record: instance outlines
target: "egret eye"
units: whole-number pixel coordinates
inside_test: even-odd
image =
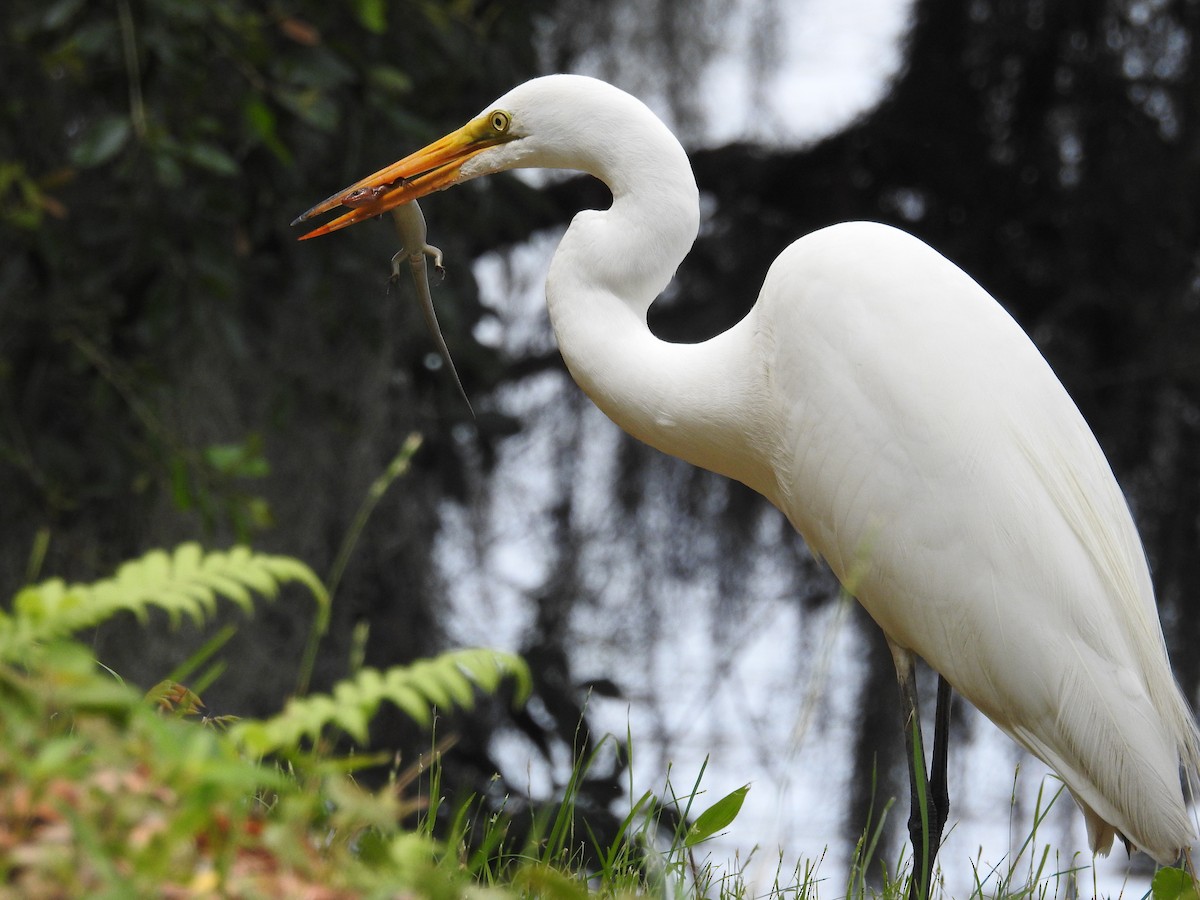
[[[507,132],[511,123],[511,118],[508,113],[498,110],[491,114],[490,120],[490,124],[493,130],[500,134]]]

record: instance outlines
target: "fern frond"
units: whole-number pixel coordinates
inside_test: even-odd
[[[339,682],[330,694],[315,694],[291,700],[279,715],[262,721],[241,721],[230,729],[231,736],[251,753],[261,755],[281,750],[297,749],[305,739],[315,741],[326,727],[335,725],[356,741],[366,743],[369,723],[384,700],[393,704],[424,728],[432,722],[434,707],[471,709],[477,692],[495,693],[504,679],[510,676],[516,683],[516,702],[524,703],[533,687],[528,667],[520,657],[499,651],[480,649],[467,649],[444,653],[436,657],[381,671],[371,668],[362,669],[355,678]]]
[[[165,610],[175,624],[184,615],[201,625],[215,610],[218,596],[227,598],[248,612],[253,611],[255,593],[273,601],[283,583],[298,582],[307,587],[322,608],[329,606],[328,593],[313,571],[295,559],[255,553],[242,546],[223,552],[206,552],[196,543],[185,543],[171,552],[156,550],[121,566],[113,577],[90,584],[69,584],[57,578],[24,588],[14,597],[11,614],[0,612],[0,660],[13,660],[34,646],[97,625],[124,610],[144,619],[151,606]]]

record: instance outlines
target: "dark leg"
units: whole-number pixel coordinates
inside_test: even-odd
[[[913,849],[913,870],[910,883],[909,900],[926,900],[930,893],[933,868],[949,806],[946,779],[947,750],[950,706],[950,686],[940,675],[936,710],[932,779],[927,778],[915,678],[914,657],[910,652],[889,642],[896,668],[901,696],[903,726],[910,781],[910,812],[908,827]]]
[[[942,831],[948,818],[949,806],[947,775],[948,750],[951,704],[951,685],[939,674],[937,697],[935,712],[935,729],[932,760],[929,784],[930,812],[930,844],[934,856],[940,846]]]

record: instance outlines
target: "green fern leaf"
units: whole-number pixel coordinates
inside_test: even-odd
[[[329,601],[327,592],[323,584],[313,571],[306,565],[298,560],[283,556],[272,556],[261,558],[263,569],[272,576],[278,583],[297,582],[307,587],[314,596],[318,598],[322,607],[328,607]]]
[[[505,676],[515,679],[521,700],[527,696],[531,680],[527,666],[520,658],[503,652],[473,649],[451,652],[381,672],[372,668],[363,669],[355,678],[339,682],[330,694],[319,694],[291,700],[280,715],[264,721],[242,721],[230,728],[230,735],[249,751],[257,755],[299,749],[305,739],[315,742],[326,727],[337,727],[360,744],[367,740],[369,723],[383,701],[387,701],[404,712],[418,725],[426,728],[432,721],[434,708],[471,708],[478,690],[495,693]]]
[[[448,710],[454,707],[455,703],[452,692],[446,688],[442,674],[436,659],[417,661],[410,667],[409,678],[410,685],[417,690],[433,705]]]
[[[254,608],[253,594],[234,576],[232,577],[219,571],[202,570],[195,573],[194,578],[200,583],[205,585],[234,602],[248,614],[252,613]]]
[[[515,682],[516,687],[515,702],[519,705],[523,705],[532,692],[532,678],[527,666],[522,666],[517,669],[507,669],[497,664],[494,652],[486,649],[468,649],[459,652],[455,658],[456,665],[466,670],[472,680],[486,693],[495,693],[502,679],[510,676]]]
[[[122,564],[113,577],[90,584],[69,584],[58,578],[24,588],[13,598],[11,615],[0,615],[0,660],[12,660],[49,641],[94,626],[125,610],[144,620],[151,607],[165,610],[174,625],[184,616],[200,625],[214,614],[218,597],[224,597],[252,613],[255,593],[269,600],[276,598],[283,583],[298,582],[309,588],[324,615],[329,603],[328,593],[316,575],[305,564],[290,558],[255,553],[242,546],[226,552],[205,552],[198,544],[185,543],[170,553],[154,549],[139,559]]]
[[[391,702],[407,714],[415,722],[423,727],[428,727],[432,721],[431,703],[424,695],[412,687],[412,667],[394,667],[382,675],[383,685],[381,690]]]

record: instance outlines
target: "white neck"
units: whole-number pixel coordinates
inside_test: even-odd
[[[548,312],[565,362],[575,380],[604,413],[630,434],[664,452],[738,480],[772,497],[775,478],[752,429],[762,394],[760,372],[747,370],[748,361],[758,358],[752,347],[753,313],[728,331],[700,344],[672,344],[654,337],[646,323],[646,311],[670,280],[697,236],[699,220],[698,192],[688,159],[678,142],[650,111],[640,105],[632,140],[604,141],[585,169],[607,183],[615,199],[607,211],[583,211],[574,218],[553,259],[547,281]],[[631,120],[623,117],[625,139]]]

